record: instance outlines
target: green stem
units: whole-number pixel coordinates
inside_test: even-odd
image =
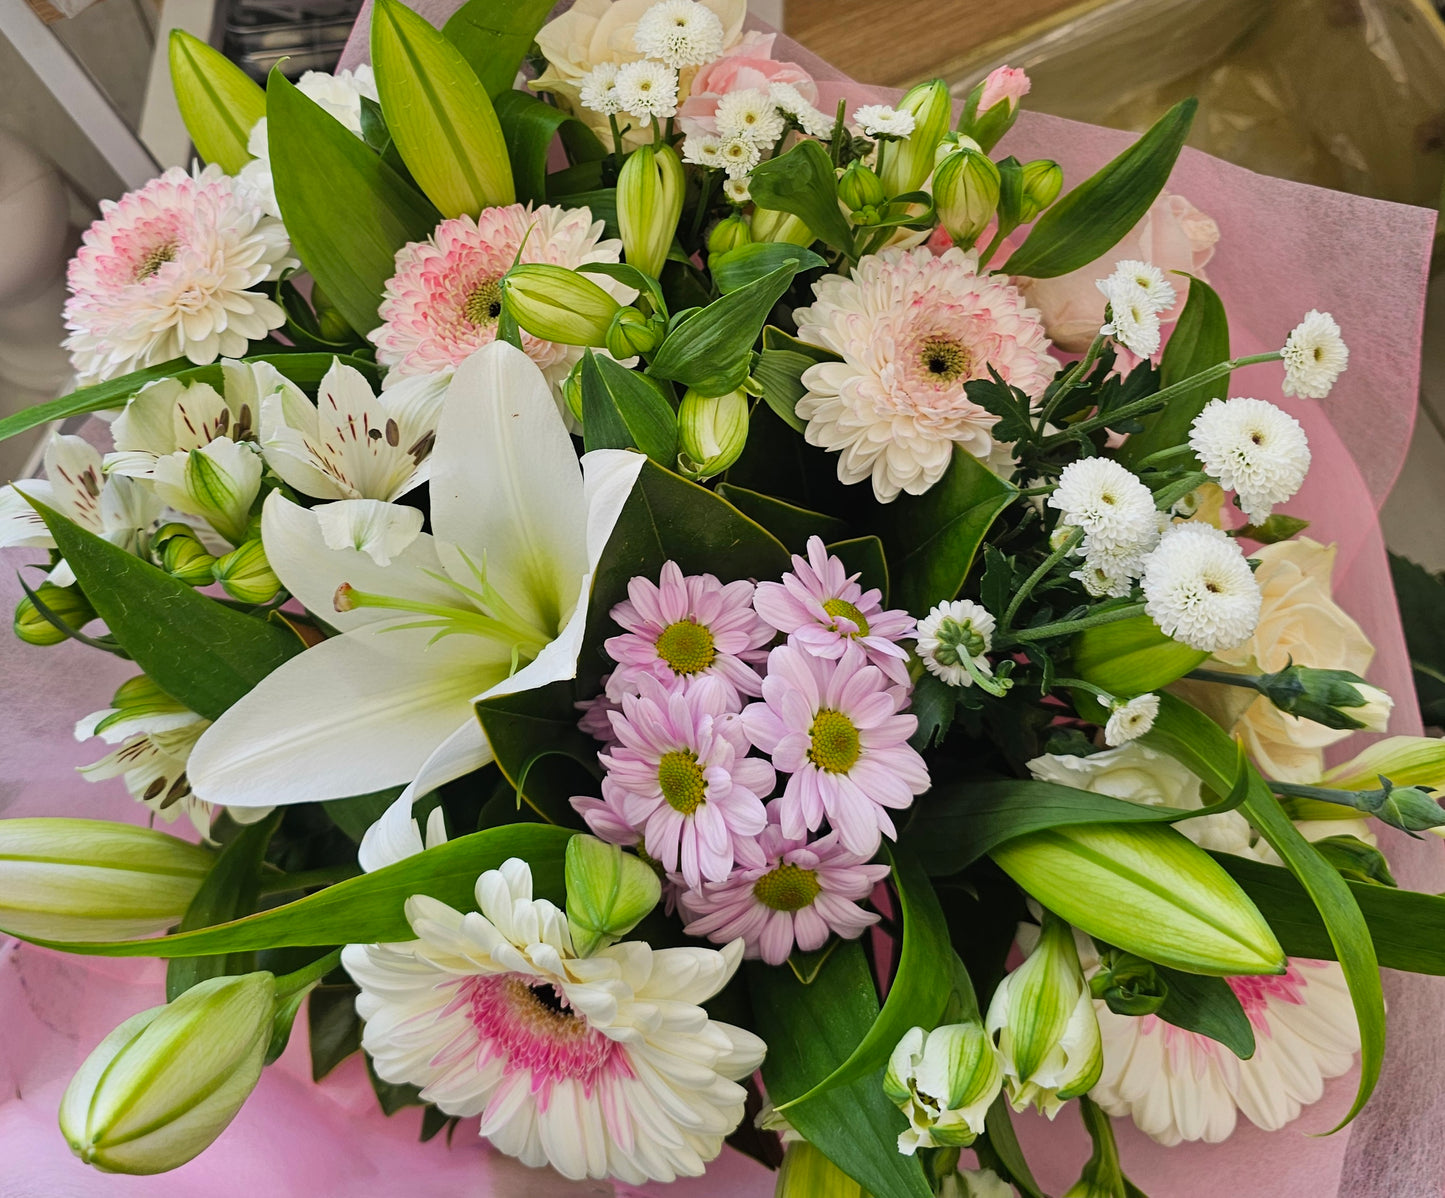
[[[340,964],[342,949],[336,948],[324,956],[294,972],[276,978],[276,989],[278,996],[288,996],[312,986],[317,983]]]
[[[1080,679],[1068,678],[1054,678],[1054,685],[1059,688],[1082,690],[1097,697],[1105,708],[1111,709],[1117,701],[1117,697],[1096,685]]]
[[[977,268],[981,271],[985,268],[998,248],[1012,230],[1004,230],[1001,226],[979,257]]]
[[[1132,465],[1136,473],[1141,473],[1150,468],[1175,458],[1193,454],[1192,447],[1186,443],[1152,453]]]
[[[1204,483],[1210,481],[1210,476],[1203,472],[1191,472],[1155,493],[1156,508],[1161,511],[1166,511],[1172,508],[1178,501],[1191,493]]]
[[[714,190],[718,172],[714,171],[706,171],[703,176],[699,189],[698,201],[691,222],[688,245],[696,245],[700,237]]]
[[[265,894],[276,894],[331,885],[358,876],[361,870],[353,863],[285,874],[267,874],[262,876],[260,893]]]
[[[619,127],[615,114],[609,114],[608,118],[613,140],[614,154],[620,167],[624,155],[623,146],[623,134]]]
[[[994,648],[1002,648],[1016,644],[1032,642],[1072,634],[1089,628],[1133,618],[1145,613],[1145,605],[1140,602],[1102,613],[1073,620],[1056,622],[1020,630],[996,643]]]
[[[1054,550],[1026,580],[1020,589],[1016,592],[1003,615],[1002,628],[1005,632],[1011,627],[1014,618],[1022,604],[1037,584],[1071,552],[1083,540],[1084,530],[1076,526],[1058,549]]]
[[[1038,428],[1039,436],[1043,437],[1045,428],[1065,396],[1090,369],[1101,353],[1105,340],[1104,334],[1096,334],[1083,357],[1068,370],[1040,415]]]

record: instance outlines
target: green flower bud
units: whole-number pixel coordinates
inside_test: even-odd
[[[324,340],[336,343],[346,342],[354,338],[355,334],[346,320],[332,303],[320,286],[313,283],[310,300],[318,322],[320,337]]]
[[[565,856],[566,916],[574,947],[579,956],[585,957],[621,938],[655,907],[661,896],[661,886],[657,875],[649,865],[634,855],[624,853],[620,847],[580,833],[568,842]]]
[[[899,1134],[898,1150],[911,1156],[920,1148],[969,1146],[983,1131],[986,1114],[1003,1085],[1004,1078],[996,1048],[981,1022],[972,1020],[925,1031],[920,1027],[912,1028],[899,1042],[891,1056],[882,1082],[885,1095],[908,1116],[910,1127]]]
[[[580,425],[583,420],[583,407],[581,373],[582,362],[580,358],[563,381],[562,388],[563,397],[573,417]]]
[[[542,339],[562,344],[599,348],[605,345],[608,330],[621,305],[607,292],[584,274],[557,265],[528,263],[514,267],[503,279],[504,302],[521,328]]]
[[[836,1166],[818,1149],[805,1139],[787,1144],[783,1161],[777,1175],[774,1198],[867,1198],[860,1185]]]
[[[915,124],[913,132],[906,139],[888,144],[881,157],[880,177],[887,196],[894,197],[917,190],[923,185],[933,168],[935,150],[949,129],[952,119],[952,98],[946,84],[940,79],[914,86],[905,94],[897,108],[914,116]]]
[[[131,938],[173,926],[184,914],[214,862],[211,851],[149,828],[95,820],[59,818],[19,818],[0,820],[0,929],[24,938],[61,941]]]
[[[261,456],[252,444],[232,442],[228,437],[217,437],[204,447],[170,454],[157,459],[153,477],[157,497],[178,511],[203,518],[225,539],[237,546],[244,540],[250,521],[251,509],[258,495],[264,466]]]
[[[1207,652],[1193,649],[1165,635],[1147,615],[1085,629],[1073,639],[1073,675],[1121,699],[1161,690],[1202,664],[1209,657]]]
[[[748,218],[738,214],[733,214],[719,221],[708,236],[708,249],[710,254],[723,254],[751,243],[752,239]]]
[[[998,205],[1001,181],[999,169],[987,155],[975,150],[959,149],[944,159],[934,171],[933,193],[939,221],[956,244],[966,248],[974,243],[993,218]]]
[[[1254,684],[1280,711],[1339,730],[1364,729],[1377,732],[1385,731],[1393,706],[1393,700],[1387,693],[1366,683],[1357,675],[1349,671],[1304,667],[1291,662],[1285,669],[1257,677]]]
[[[97,616],[95,612],[78,586],[62,587],[43,581],[34,591],[37,598],[48,612],[73,630],[78,631]],[[17,638],[28,644],[39,646],[58,644],[68,639],[67,634],[42,614],[34,600],[25,595],[18,603],[14,614],[13,629]]]
[[[213,569],[214,580],[220,583],[227,594],[241,603],[263,604],[273,600],[281,588],[280,580],[271,569],[260,539],[248,541],[237,549],[215,560]]]
[[[754,241],[763,242],[796,244],[805,247],[811,245],[816,238],[811,229],[799,218],[791,214],[775,210],[758,208],[754,211],[751,222],[751,233]]]
[[[166,572],[191,586],[205,586],[214,581],[213,568],[216,559],[200,541],[190,527],[179,524],[167,524],[151,542],[159,554],[162,567]]]
[[[701,480],[720,473],[736,462],[746,444],[749,425],[749,406],[746,391],[741,389],[719,397],[704,397],[689,389],[679,405],[678,424],[680,437],[679,470],[687,477]]]
[[[197,984],[171,1003],[138,1014],[120,1025],[88,1057],[66,1090],[59,1109],[60,1127],[74,1153],[83,1161],[105,1171],[147,1175],[174,1169],[197,1156],[227,1127],[258,1082],[271,1039],[277,1003],[274,976],[264,971],[236,977],[213,978]]]
[[[1016,119],[1022,96],[1029,91],[1029,81],[1023,71],[1004,66],[997,69],[971,91],[964,104],[957,127],[959,133],[972,137],[985,152],[989,152],[1012,126]]]
[[[1020,223],[1027,223],[1033,220],[1058,197],[1063,185],[1063,172],[1059,164],[1051,160],[1042,159],[1025,163],[1022,169]]]
[[[652,277],[658,276],[674,241],[685,194],[685,177],[681,163],[674,149],[666,145],[659,147],[643,146],[633,152],[622,165],[617,184],[617,213],[625,261]]]
[[[838,183],[838,194],[840,199],[851,211],[856,212],[867,207],[876,207],[885,203],[888,197],[882,182],[876,172],[862,162],[854,161],[844,171]]]
[[[1154,1013],[1164,1004],[1168,994],[1168,986],[1151,963],[1131,954],[1109,948],[1102,953],[1100,968],[1088,982],[1092,998],[1103,1000],[1117,1014],[1136,1017]]]
[[[606,345],[608,351],[615,359],[624,360],[639,355],[652,353],[660,344],[666,333],[666,322],[658,318],[648,318],[635,308],[628,307],[620,310],[614,318],[607,334]]]

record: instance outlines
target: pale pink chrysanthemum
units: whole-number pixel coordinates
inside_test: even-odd
[[[284,227],[260,208],[214,164],[190,173],[177,166],[117,201],[101,201],[102,217],[91,225],[68,269],[69,296],[64,311],[72,366],[82,384],[99,382],[182,356],[199,365],[246,355],[249,345],[285,323],[283,309],[255,288],[296,266]]]
[[[866,662],[862,647],[850,643],[836,661],[816,657],[792,643],[775,648],[769,655],[761,702],[750,704],[739,717],[751,742],[771,756],[775,768],[790,775],[782,796],[774,801],[783,833],[794,840],[820,827],[825,817],[846,848],[867,858],[877,851],[882,835],[896,836],[888,810],[906,809],[931,784],[923,758],[907,742],[917,728],[917,717],[899,713],[909,700],[906,687],[891,686],[882,671]]]
[[[621,710],[620,703],[608,697],[605,690],[611,675],[604,675],[601,679],[603,692],[590,699],[575,702],[574,707],[580,714],[577,723],[578,729],[607,747],[616,744],[609,712]]]
[[[820,948],[832,933],[851,940],[880,919],[877,913],[866,911],[858,905],[889,872],[888,865],[869,865],[866,858],[847,850],[833,833],[810,843],[801,838],[788,838],[775,821],[769,823],[758,840],[762,861],[741,863],[724,881],[681,892],[678,903],[689,922],[684,931],[723,944],[741,937],[745,944],[745,958],[760,958],[771,965],[783,964],[796,945],[803,952]]]
[[[750,746],[740,722],[726,710],[726,688],[719,682],[696,685],[685,691],[669,691],[651,679],[643,679],[641,695],[624,695],[622,713],[611,715],[619,747],[598,756],[607,771],[602,784],[603,796],[624,822],[642,833],[644,850],[670,873],[680,872],[688,886],[726,879],[737,858],[738,846],[757,836],[768,823],[763,801],[773,789],[776,772],[766,760],[747,756]]]
[[[909,250],[895,249],[864,257],[849,277],[827,274],[814,284],[815,304],[795,311],[800,339],[839,353],[843,361],[814,364],[801,376],[807,391],[795,408],[810,443],[839,454],[838,477],[850,485],[870,478],[878,501],[890,502],[902,492],[919,495],[938,482],[948,468],[955,444],[983,459],[994,449],[991,431],[998,418],[966,397],[965,383],[988,378],[990,368],[1027,395],[1038,396],[1058,369],[1038,314],[1006,278],[978,274],[976,255],[953,247],[936,256],[926,246]]]
[[[883,610],[879,589],[864,591],[857,581],[858,574],[849,575],[840,559],[828,554],[821,537],[812,536],[807,543],[807,559],[793,555],[793,572],[783,574],[781,583],[759,582],[754,597],[754,608],[770,624],[813,655],[828,658],[839,658],[849,643],[862,646],[867,662],[880,668],[895,684],[908,685],[907,652],[895,642],[913,635],[916,621],[905,610]]]
[[[483,209],[477,220],[467,215],[441,222],[427,241],[410,243],[395,253],[396,272],[386,285],[379,313],[384,323],[367,335],[377,346],[377,360],[389,368],[388,382],[412,375],[450,371],[496,336],[502,300],[501,279],[516,262],[553,264],[573,268],[587,263],[620,261],[621,241],[601,239],[604,223],[593,219],[589,209],[515,204]],[[556,393],[583,350],[542,340],[522,331],[522,348],[540,367]],[[626,304],[636,293],[603,274],[587,276]]]
[[[607,695],[615,700],[638,690],[641,679],[650,677],[672,689],[688,689],[704,678],[716,678],[724,684],[730,707],[741,706],[741,697],[761,694],[761,679],[751,663],[761,663],[766,655],[762,649],[776,633],[753,609],[754,584],[745,580],[724,584],[711,574],[685,576],[673,561],[663,564],[658,585],[640,576],[630,580],[627,599],[611,609],[611,617],[627,631],[604,642],[606,651],[618,665],[607,681]]]

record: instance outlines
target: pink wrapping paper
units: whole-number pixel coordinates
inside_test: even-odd
[[[418,1146],[415,1110],[387,1119],[376,1109],[359,1058],[350,1060],[319,1086],[310,1082],[302,1020],[289,1049],[227,1132],[199,1160],[160,1178],[115,1178],[86,1169],[70,1156],[54,1120],[65,1082],[91,1048],[122,1018],[163,1000],[163,971],[153,962],[73,958],[10,942],[0,946],[0,1198],[82,1198],[131,1195],[158,1198],[408,1194],[417,1198],[548,1198],[566,1195],[766,1198],[773,1175],[729,1149],[702,1180],[638,1189],[606,1183],[570,1183],[515,1163],[477,1142],[474,1121],[461,1124],[450,1149],[441,1140]],[[1351,348],[1351,367],[1327,402],[1285,401],[1308,430],[1316,461],[1309,480],[1288,511],[1312,519],[1311,537],[1339,543],[1335,592],[1378,647],[1370,678],[1398,698],[1392,732],[1419,733],[1409,669],[1376,515],[1403,462],[1414,418],[1424,286],[1434,213],[1269,179],[1186,149],[1169,185],[1218,220],[1222,241],[1208,271],[1228,308],[1235,354],[1276,348],[1308,307],[1332,310]],[[1439,1198],[1445,1178],[1445,1060],[1445,983],[1387,972],[1391,1040],[1380,1087],[1366,1112],[1344,1133],[1319,1138],[1350,1106],[1354,1075],[1328,1083],[1325,1098],[1288,1129],[1268,1135],[1245,1123],[1227,1145],[1160,1148],[1122,1120],[1116,1124],[1126,1171],[1151,1198],[1347,1198]],[[0,634],[0,816],[77,815],[139,821],[145,813],[116,782],[88,785],[69,768],[100,756],[98,744],[78,745],[69,737],[74,720],[104,705],[115,685],[132,672],[128,664],[73,644],[37,650]],[[1025,112],[1003,147],[1021,158],[1056,157],[1075,183],[1128,144],[1129,135]],[[1020,1134],[1044,1189],[1056,1194],[1071,1185],[1088,1153],[1087,1139],[1071,1112],[1050,1128],[1040,1119],[1020,1120]],[[1394,835],[1387,847],[1400,884],[1431,892],[1445,890],[1441,844]],[[775,56],[800,60],[820,79],[825,108],[841,94],[856,103],[872,94],[782,38]],[[1279,367],[1262,366],[1237,374],[1230,391],[1279,401]],[[12,571],[34,553],[0,553],[0,610],[11,610],[20,593]],[[364,60],[367,6],[341,65]],[[438,24],[457,6],[452,0],[421,0],[418,9]]]

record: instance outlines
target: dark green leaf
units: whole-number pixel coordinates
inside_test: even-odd
[[[708,265],[718,290],[724,294],[738,290],[788,263],[793,263],[797,272],[826,268],[827,264],[823,258],[804,247],[782,242],[750,242],[725,253],[711,256]]]
[[[823,966],[831,955],[843,942],[834,936],[820,949],[810,951],[796,950],[789,956],[787,963],[799,981],[806,985],[811,985],[816,979]]]
[[[423,1105],[419,1087],[402,1083],[389,1083],[380,1078],[369,1055],[365,1059],[368,1076],[379,1103],[384,1114],[389,1117],[406,1107]]]
[[[942,744],[954,720],[958,701],[958,690],[929,672],[924,672],[918,679],[911,694],[908,711],[918,719],[917,729],[908,742],[914,749],[921,752],[936,744]],[[936,789],[925,802],[929,804],[928,811],[933,811],[932,803],[940,796]],[[930,872],[936,874],[954,872],[950,869],[931,868]],[[923,808],[919,808],[914,818],[915,822],[921,817]]]
[[[1309,527],[1310,521],[1283,513],[1274,513],[1260,524],[1247,524],[1235,530],[1231,530],[1230,535],[1255,541],[1261,544],[1273,544],[1291,539]]]
[[[448,1130],[448,1142],[450,1145],[450,1134],[459,1121],[459,1117],[448,1115],[437,1107],[432,1105],[427,1105],[423,1111],[420,1142],[426,1143],[434,1138],[444,1130]]]
[[[547,166],[550,149],[557,136],[565,130],[568,143],[574,154],[588,161],[603,158],[607,152],[585,124],[565,112],[522,91],[508,88],[495,96],[496,113],[505,136],[518,200],[522,202],[541,203],[549,198]]]
[[[805,509],[748,489],[723,483],[715,491],[742,513],[768,530],[792,553],[804,554],[809,537],[818,535],[826,542],[846,537],[850,531],[846,523],[831,516]]]
[[[831,160],[821,144],[810,139],[802,141],[786,152],[757,166],[750,177],[749,184],[752,199],[759,208],[787,212],[800,218],[816,236],[835,249],[851,255],[855,249],[853,232],[838,203],[836,174]]]
[[[801,434],[807,425],[796,413],[796,404],[807,392],[801,377],[808,368],[820,362],[840,360],[837,355],[828,350],[799,341],[773,326],[767,326],[763,332],[763,349],[753,368],[753,377],[761,385],[765,402],[790,427]]]
[[[308,1000],[308,1032],[313,1080],[319,1082],[344,1060],[361,1047],[362,1022],[355,1009],[357,987],[350,985],[321,985],[311,991]]]
[[[598,743],[577,728],[578,712],[572,707],[572,688],[569,682],[558,682],[538,689],[479,701],[475,710],[494,754],[496,764],[517,794],[517,806],[525,803],[547,822],[580,828],[582,822],[568,803],[571,795],[594,793]]]
[[[402,787],[393,787],[382,791],[335,800],[324,801],[320,805],[332,822],[352,841],[359,844],[368,828],[376,822],[402,791]]]
[[[617,195],[615,187],[577,192],[554,198],[554,202],[563,207],[571,209],[585,207],[589,209],[593,220],[600,220],[604,222],[604,237],[615,239],[620,237],[617,209]]]
[[[883,606],[887,607],[890,601],[891,583],[887,560],[881,540],[875,536],[864,536],[830,542],[826,546],[829,553],[839,558],[850,575],[858,574],[858,583],[866,590],[876,587],[881,593]]]
[[[1168,992],[1163,1004],[1155,1013],[1161,1019],[1171,1024],[1209,1037],[1224,1045],[1240,1059],[1249,1059],[1255,1051],[1255,1039],[1252,1026],[1233,990],[1225,979],[1178,971],[1161,965],[1154,965],[1156,972],[1167,984]]]
[[[1399,607],[1423,722],[1437,727],[1445,725],[1445,577],[1432,573],[1413,561],[1392,553],[1390,557],[1390,571]]]
[[[1013,1127],[1007,1097],[1001,1093],[987,1112],[985,1123],[986,1145],[995,1159],[994,1164],[1002,1166],[1002,1170],[1026,1198],[1045,1198],[1027,1163]]]
[[[658,383],[604,355],[598,356],[588,349],[582,359],[581,376],[585,449],[639,449],[660,466],[670,468],[675,464],[677,451],[677,417],[672,405]]]
[[[550,0],[468,0],[444,23],[443,33],[463,54],[493,100],[513,89],[518,69],[536,34],[546,20],[554,5]]]
[[[991,435],[1000,441],[1016,442],[1031,439],[1033,435],[1032,409],[1029,397],[1020,390],[1010,386],[996,376],[991,378],[971,380],[965,384],[965,392],[969,400],[1000,418],[991,430]]]

